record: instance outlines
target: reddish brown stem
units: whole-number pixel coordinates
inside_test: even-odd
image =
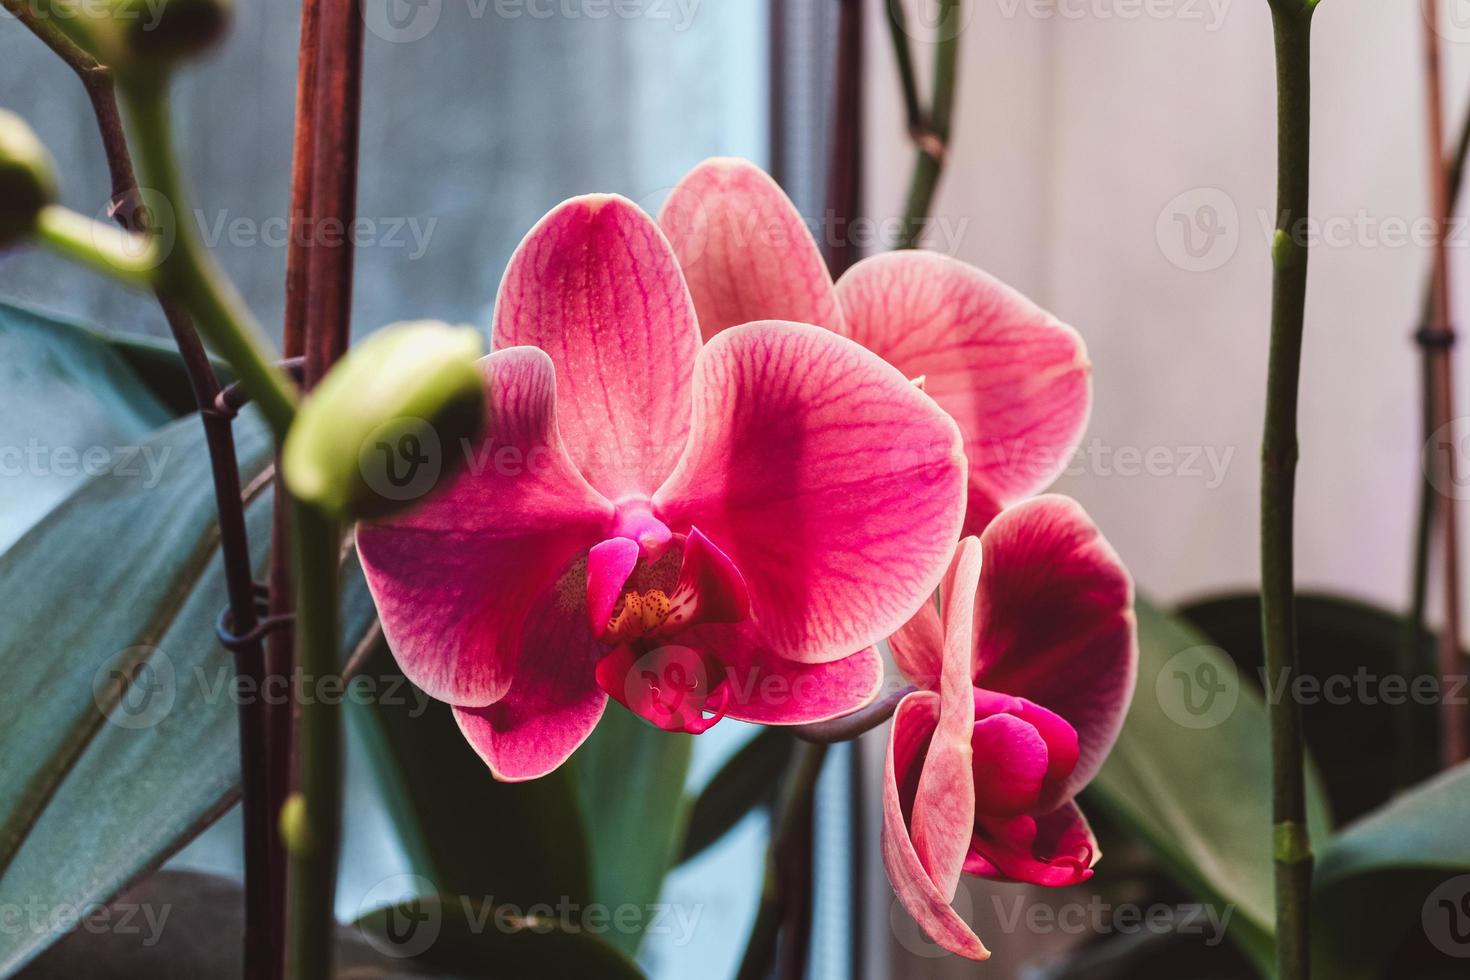
[[[1440,672],[1446,680],[1464,672],[1460,649],[1460,599],[1458,557],[1458,523],[1453,491],[1457,479],[1452,428],[1455,417],[1451,350],[1453,338],[1446,235],[1450,208],[1449,176],[1444,159],[1444,132],[1437,4],[1425,4],[1423,25],[1431,201],[1435,232],[1433,263],[1431,319],[1425,326],[1436,341],[1425,348],[1433,381],[1434,431],[1443,450],[1432,453],[1438,471],[1440,492],[1446,496],[1437,510],[1443,571],[1444,625],[1440,635]],[[1446,768],[1470,757],[1470,736],[1465,707],[1458,698],[1441,699],[1441,763]]]

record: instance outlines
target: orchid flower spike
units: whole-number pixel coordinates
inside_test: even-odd
[[[896,894],[921,927],[943,948],[974,960],[990,956],[983,943],[951,907],[962,873],[998,880],[1060,887],[1088,880],[1101,853],[1074,796],[1096,775],[1121,729],[1135,683],[1137,650],[1131,581],[1115,553],[1074,500],[1046,494],[1002,511],[981,536],[964,538],[940,590],[942,613],[929,603],[889,641],[899,667],[921,689],[902,700],[893,719],[884,777],[883,859]]]
[[[752,162],[718,157],[697,165],[669,195],[658,219],[678,255],[707,342],[723,330],[751,320],[774,318],[817,324],[860,343],[916,381],[959,423],[969,461],[967,534],[978,534],[1003,507],[1042,491],[1066,468],[1084,429],[1090,406],[1090,366],[1079,334],[1017,292],[978,269],[936,252],[911,250],[881,253],[856,263],[834,284],[807,223],[778,185]]]
[[[858,344],[820,326],[769,320],[703,332],[675,252],[655,221],[621,196],[573,198],[552,211],[529,233],[508,264],[494,315],[492,353],[479,363],[486,391],[486,429],[453,480],[407,514],[358,526],[357,546],[388,642],[405,674],[431,696],[450,703],[467,739],[501,780],[533,779],[558,767],[594,729],[610,697],[662,729],[698,733],[723,716],[770,724],[805,724],[849,713],[872,700],[881,685],[882,663],[873,646],[908,620],[938,586],[961,530],[966,504],[964,446],[956,423],[898,370]]]

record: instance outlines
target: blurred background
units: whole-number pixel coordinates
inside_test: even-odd
[[[954,133],[927,243],[1001,276],[1080,329],[1095,365],[1093,421],[1060,489],[1084,503],[1149,595],[1168,603],[1254,583],[1261,409],[1264,394],[1275,151],[1271,31],[1266,0],[978,0],[965,6]],[[368,0],[354,323],[358,336],[392,320],[429,317],[487,325],[501,269],[524,232],[558,200],[590,190],[623,192],[652,212],[685,170],[708,155],[746,155],[771,169],[814,223],[822,218],[838,0]],[[1399,608],[1407,596],[1411,514],[1418,462],[1416,321],[1429,263],[1428,241],[1413,232],[1427,208],[1419,3],[1324,0],[1315,25],[1313,214],[1323,225],[1311,272],[1302,392],[1298,581]],[[187,73],[177,99],[181,144],[201,231],[262,319],[280,330],[298,15],[295,4],[239,3],[237,27],[218,56]],[[876,735],[827,766],[818,813],[818,898],[814,977],[973,976],[975,967],[935,954],[892,898],[877,853],[876,788],[883,742]],[[754,820],[669,879],[664,900],[702,909],[692,936],[651,937],[640,957],[656,977],[686,977],[736,959],[753,916],[765,833]],[[65,204],[102,217],[107,174],[83,94],[66,68],[7,17],[0,33],[0,79],[6,106],[27,118],[59,159]],[[900,215],[913,162],[882,2],[867,0],[865,10],[864,214],[885,249],[884,224]],[[42,253],[23,252],[0,259],[0,296],[112,330],[165,334],[155,303]],[[340,906],[349,917],[374,887],[406,866],[357,759]],[[997,956],[986,975],[1018,977],[1081,937],[1062,930],[997,929],[995,892],[972,889],[973,919]],[[1470,85],[1470,5],[1451,0],[1443,17],[1449,120],[1456,126]],[[175,862],[215,870],[231,868],[239,829],[228,820]],[[749,733],[729,723],[698,739],[691,785],[702,782]],[[929,59],[938,0],[907,0],[916,56]],[[1454,284],[1466,286],[1464,252],[1451,249]]]

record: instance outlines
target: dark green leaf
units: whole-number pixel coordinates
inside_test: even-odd
[[[146,336],[119,334],[110,334],[103,339],[133,370],[139,378],[169,410],[177,416],[188,414],[198,409],[194,393],[181,356],[172,342]],[[221,385],[232,381],[232,372],[221,361],[211,361],[215,374]]]
[[[13,306],[0,304],[0,552],[65,496],[87,481],[88,472],[140,469],[146,478],[147,464],[136,452],[146,436],[169,419],[172,413],[128,363],[100,335],[76,325]]]
[[[1437,698],[1422,693],[1438,691],[1434,661],[1435,637],[1425,631],[1419,636],[1407,675],[1398,664],[1402,616],[1359,601],[1319,594],[1299,595],[1297,609],[1301,669],[1298,682],[1305,735],[1324,780],[1334,812],[1341,821],[1350,821],[1387,801],[1397,790],[1432,774],[1437,756]],[[1218,597],[1189,605],[1180,611],[1231,656],[1241,674],[1257,691],[1265,691],[1259,596],[1253,593]],[[1407,746],[1400,746],[1400,731],[1408,732]],[[1272,679],[1271,690],[1283,690],[1278,680]]]
[[[1234,909],[1228,933],[1264,972],[1272,959],[1273,909],[1269,761],[1264,706],[1258,695],[1240,683],[1227,657],[1187,624],[1140,599],[1138,606],[1140,657],[1137,689],[1122,733],[1106,765],[1084,796],[1084,809],[1094,804],[1145,842],[1173,878],[1202,901]],[[1309,820],[1317,840],[1331,823],[1316,778],[1309,781]],[[1099,872],[1106,875],[1106,855]]]
[[[378,641],[363,672],[384,690],[412,691],[414,696],[378,699],[355,709],[392,817],[416,870],[431,881],[440,894],[476,898],[492,895],[525,905],[565,900],[584,906],[590,899],[588,857],[582,813],[572,773],[566,766],[545,778],[524,783],[498,783],[461,734],[448,706],[416,691],[405,681],[384,644]]]
[[[1470,836],[1466,832],[1470,803],[1470,764],[1462,764],[1408,791],[1394,801],[1348,827],[1318,851],[1314,920],[1316,972],[1335,978],[1464,976],[1464,957],[1470,956]]]
[[[692,736],[659,730],[611,702],[600,724],[572,759],[587,821],[592,863],[592,893],[594,901],[607,907],[634,906],[642,910],[657,901],[665,875],[683,840],[686,813],[684,791],[692,748]],[[642,938],[642,931],[619,931],[608,938],[631,956]]]
[[[795,747],[795,737],[780,728],[764,727],[726,762],[689,806],[689,820],[679,861],[687,861],[716,842],[732,829],[749,813],[772,802]]]
[[[233,662],[214,637],[214,622],[225,601],[210,474],[199,421],[191,417],[173,422],[144,443],[163,463],[156,486],[144,478],[110,475],[92,478],[0,556],[0,594],[7,598],[7,614],[0,622],[0,745],[0,894],[32,899],[56,910],[105,900],[187,842],[232,802],[239,773]],[[0,974],[17,968],[50,942],[56,930],[0,930]],[[269,438],[255,413],[244,414],[235,429],[246,478],[261,471],[271,457]],[[349,579],[344,602],[344,634],[351,646],[371,622],[371,600],[359,577]],[[246,509],[258,568],[270,535],[270,501],[262,496]]]
[[[555,910],[496,904],[487,899],[472,901],[462,897],[450,899],[422,898],[373,912],[355,924],[374,949],[398,963],[416,970],[428,966],[435,976],[515,980],[548,977],[587,977],[602,980],[629,980],[643,976],[635,965],[607,939],[618,934],[611,922],[599,920],[594,926],[562,919]]]

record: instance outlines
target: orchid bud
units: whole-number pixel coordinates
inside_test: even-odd
[[[233,0],[108,0],[104,8],[92,8],[89,22],[76,28],[81,35],[76,39],[101,62],[124,74],[169,67],[176,62],[197,56],[211,47],[224,35],[233,14]]]
[[[34,231],[40,210],[54,202],[57,194],[53,162],[49,153],[25,121],[11,112],[0,110],[0,246],[5,246],[30,235]]]
[[[304,402],[284,444],[281,469],[291,494],[341,519],[379,518],[410,508],[443,483],[467,456],[461,442],[475,438],[484,425],[484,382],[475,361],[484,349],[479,330],[422,321],[386,326],[352,350],[329,373]]]

